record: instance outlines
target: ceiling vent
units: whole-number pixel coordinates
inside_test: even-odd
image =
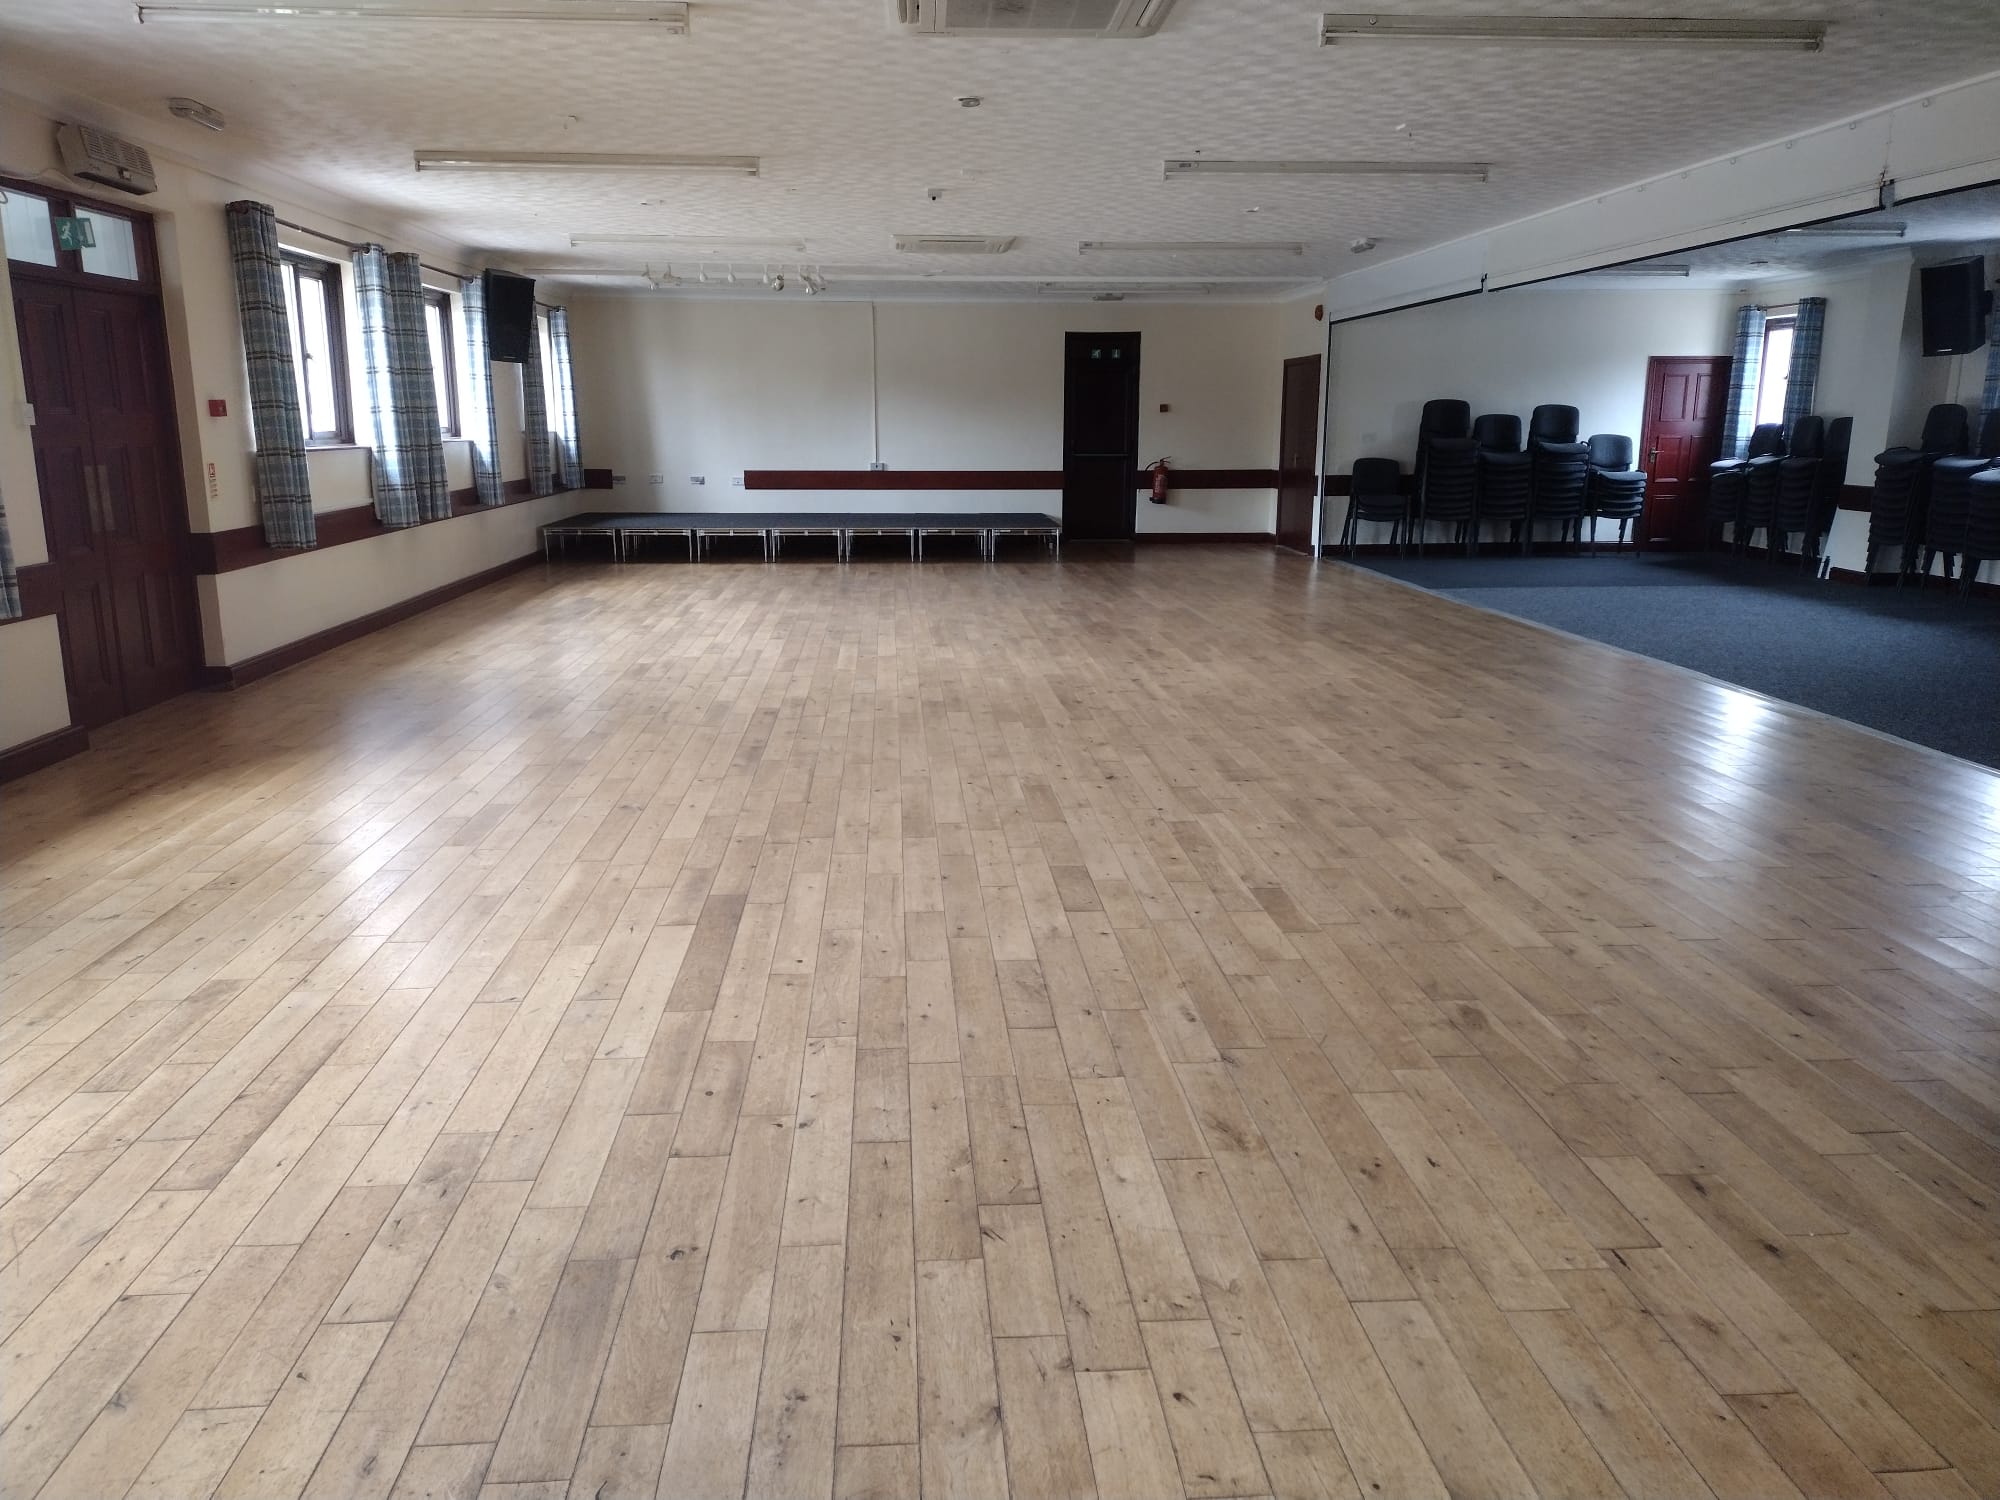
[[[1152,35],[1161,25],[1175,0],[889,0],[893,24],[907,34],[970,37],[1088,37],[1110,39],[1132,39]]]
[[[157,192],[157,182],[149,154],[142,147],[93,127],[67,124],[57,126],[57,142],[67,175],[137,196]]]
[[[899,252],[918,254],[974,254],[987,255],[1004,253],[1014,248],[1017,242],[1017,236],[897,234],[894,238],[896,248]]]

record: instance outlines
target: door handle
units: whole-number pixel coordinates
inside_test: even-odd
[[[1656,465],[1658,456],[1660,450],[1656,448],[1649,450],[1648,459],[1648,468],[1649,470]]]

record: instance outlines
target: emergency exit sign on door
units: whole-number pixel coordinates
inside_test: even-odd
[[[56,216],[53,221],[57,249],[67,251],[75,251],[95,247],[94,226],[89,218]]]

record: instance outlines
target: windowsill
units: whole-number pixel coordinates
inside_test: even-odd
[[[370,446],[347,441],[338,441],[334,442],[309,442],[305,445],[308,452],[350,451],[369,451]]]

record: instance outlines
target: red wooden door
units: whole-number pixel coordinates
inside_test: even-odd
[[[1313,355],[1285,360],[1283,369],[1276,519],[1276,536],[1278,545],[1304,551],[1311,549],[1317,451],[1321,356]]]
[[[1642,522],[1648,547],[1699,549],[1703,536],[1702,517],[1707,500],[1708,468],[1719,452],[1731,362],[1730,356],[1655,357],[1649,360],[1639,465],[1648,473],[1646,508]]]
[[[13,290],[27,396],[35,412],[33,442],[50,557],[60,582],[60,621],[71,712],[87,728],[137,711],[192,686],[200,658],[192,582],[185,558],[186,529],[169,379],[156,302],[143,295],[74,288],[16,273]]]

